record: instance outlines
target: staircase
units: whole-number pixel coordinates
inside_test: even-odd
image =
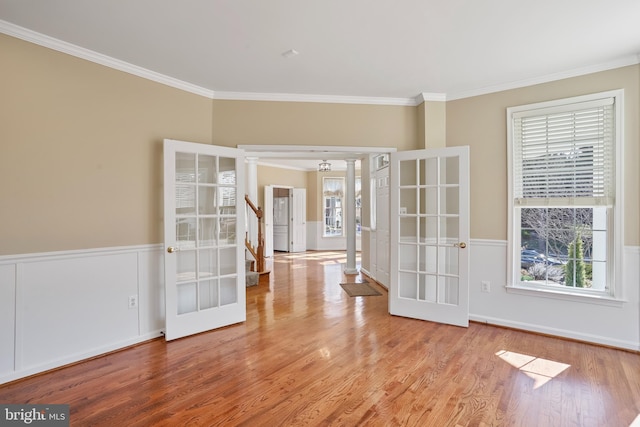
[[[253,271],[254,260],[245,260],[245,269],[246,287],[255,286],[259,284],[260,273]]]
[[[262,275],[268,275],[269,271],[267,270],[264,255],[264,238],[262,228],[262,222],[263,212],[260,207],[256,207],[247,194],[245,196],[245,200],[247,205],[257,218],[258,227],[257,240],[257,245],[255,245],[249,240],[248,231],[245,236],[245,245],[251,257],[250,259],[246,259],[245,264],[246,286],[254,286],[259,284],[261,274]]]

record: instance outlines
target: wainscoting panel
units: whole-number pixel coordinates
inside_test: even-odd
[[[164,266],[164,252],[162,247],[155,250],[141,251],[137,251],[138,260],[139,306],[139,315],[140,335],[145,336],[149,334],[155,334],[164,329],[165,310]]]
[[[323,237],[323,231],[324,225],[322,221],[307,221],[307,250],[339,250],[346,251],[346,239],[344,236],[332,237]],[[361,239],[358,235],[356,238],[356,251],[361,251]]]
[[[150,246],[113,248],[0,257],[0,383],[9,381],[121,348],[159,336],[164,324],[164,286],[162,268],[162,247]],[[132,296],[137,302],[130,306]]]
[[[640,248],[628,246],[624,248],[622,287],[625,302],[616,306],[596,304],[588,300],[580,301],[561,299],[544,296],[515,294],[507,292],[507,241],[501,241],[472,239],[470,247],[470,319],[475,321],[525,330],[633,350],[640,350]],[[481,292],[481,281],[490,281],[490,292]]]
[[[0,376],[14,371],[15,335],[15,265],[10,264],[8,265],[0,265]]]
[[[160,244],[131,247],[112,248],[0,257],[0,384],[135,344],[161,335],[164,324],[164,298],[163,249]],[[472,320],[640,351],[640,247],[625,247],[623,285],[625,302],[618,307],[511,293],[506,292],[506,241],[472,239],[469,249],[471,253],[470,278],[470,316]],[[491,293],[481,292],[481,281],[490,281]],[[129,308],[129,296],[138,296],[137,307]],[[321,227],[312,227],[317,233]]]

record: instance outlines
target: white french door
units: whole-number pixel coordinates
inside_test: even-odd
[[[273,238],[274,230],[273,201],[273,186],[269,185],[264,185],[264,209],[263,213],[264,223],[264,240],[265,244],[264,255],[266,257],[272,257],[274,254],[274,242]]]
[[[290,237],[290,252],[302,252],[306,251],[306,188],[294,188],[290,190]]]
[[[468,327],[469,294],[469,250],[467,246],[469,241],[469,147],[451,147],[451,148],[396,152],[390,155],[390,211],[391,255],[389,299],[389,312],[395,315]]]
[[[168,341],[235,323],[242,322],[246,320],[244,258],[245,212],[244,207],[244,150],[172,140],[164,140],[164,226],[165,252],[165,301],[166,311],[165,336]]]

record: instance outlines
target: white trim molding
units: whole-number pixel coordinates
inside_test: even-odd
[[[424,92],[419,94],[415,97],[415,105],[423,104],[421,103],[425,102],[443,102],[447,101],[447,95],[444,93],[428,93]]]
[[[597,64],[542,76],[510,82],[492,85],[481,88],[451,93],[447,95],[447,100],[456,100],[521,88],[580,76],[638,64],[640,63],[640,53],[617,58],[607,62]]]
[[[580,333],[570,330],[560,328],[546,327],[542,327],[534,323],[512,321],[505,319],[486,316],[482,316],[470,314],[470,320],[476,322],[499,326],[547,335],[571,339],[584,342],[597,344],[624,349],[635,351],[640,351],[640,345],[637,341],[616,339],[600,335],[585,333]]]
[[[48,36],[2,20],[0,20],[0,32],[19,39],[61,52],[82,59],[117,70],[125,72],[155,82],[209,98],[213,98],[214,92],[211,90],[141,67],[106,55]]]
[[[488,86],[481,88],[448,93],[436,93],[422,92],[409,98],[305,94],[240,92],[228,91],[215,91],[126,62],[34,31],[0,19],[0,32],[7,35],[102,65],[159,83],[212,99],[229,100],[322,103],[402,106],[416,106],[428,101],[441,102],[466,98],[534,85],[632,65],[640,63],[640,54],[625,56],[611,61],[548,75]]]
[[[232,100],[255,101],[288,102],[323,103],[344,104],[378,105],[401,106],[417,106],[416,99],[412,98],[374,97],[356,96],[320,95],[308,94],[269,93],[232,92],[216,91],[213,98],[217,100]]]

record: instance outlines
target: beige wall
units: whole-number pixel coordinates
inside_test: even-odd
[[[162,139],[169,138],[219,145],[258,144],[397,146],[401,149],[418,149],[415,107],[275,102],[227,101],[213,100],[176,89],[7,36],[0,35],[3,68],[0,83],[0,178],[4,184],[0,188],[0,255],[158,243],[162,242]],[[307,174],[286,172],[271,183],[296,186]],[[308,209],[312,218],[318,208],[310,204]],[[314,203],[314,189],[308,192],[309,203]],[[262,175],[275,172],[262,170]]]
[[[272,185],[286,187],[303,188],[307,188],[307,177],[308,173],[304,171],[293,170],[263,165],[258,165],[257,171],[258,187],[258,206],[264,207],[264,189],[265,185]]]
[[[231,146],[247,144],[334,146],[398,147],[398,151],[422,148],[418,142],[417,111],[415,107],[368,105],[251,101],[235,101],[213,100],[213,144]]]
[[[506,107],[624,87],[626,104],[625,183],[625,244],[640,245],[640,180],[637,167],[640,162],[640,65],[570,79],[465,99],[413,107],[337,104],[213,100],[175,89],[0,34],[0,49],[3,67],[0,82],[0,215],[0,255],[156,243],[162,242],[162,138],[168,138],[230,146],[245,144],[335,145],[382,147],[395,146],[399,151],[424,148],[425,141],[446,138],[446,146],[469,145],[471,149],[471,237],[506,240],[507,211]],[[320,220],[318,185],[320,178],[316,172],[290,174],[291,178],[260,168],[259,177],[263,185],[275,173],[274,184],[297,186],[303,180],[307,181],[308,220]]]
[[[638,168],[640,161],[640,65],[636,65],[598,73],[512,90],[447,102],[446,117],[447,146],[469,145],[471,154],[471,236],[478,239],[507,239],[507,155],[506,108],[514,106],[582,95],[621,88],[625,90],[625,141],[624,145],[625,163],[624,187],[625,219],[625,245],[636,245],[640,244],[640,178]]]
[[[211,100],[0,34],[0,50],[2,58],[2,77],[0,83],[0,255],[156,243],[162,242],[162,138],[173,138],[211,144]]]
[[[316,171],[307,172],[307,213],[306,211],[307,221],[323,221],[322,204],[322,186],[318,187],[318,176],[321,174]]]
[[[425,127],[424,132],[424,148],[442,148],[446,146],[446,102],[436,101],[427,101],[422,104],[424,107],[424,123]]]

